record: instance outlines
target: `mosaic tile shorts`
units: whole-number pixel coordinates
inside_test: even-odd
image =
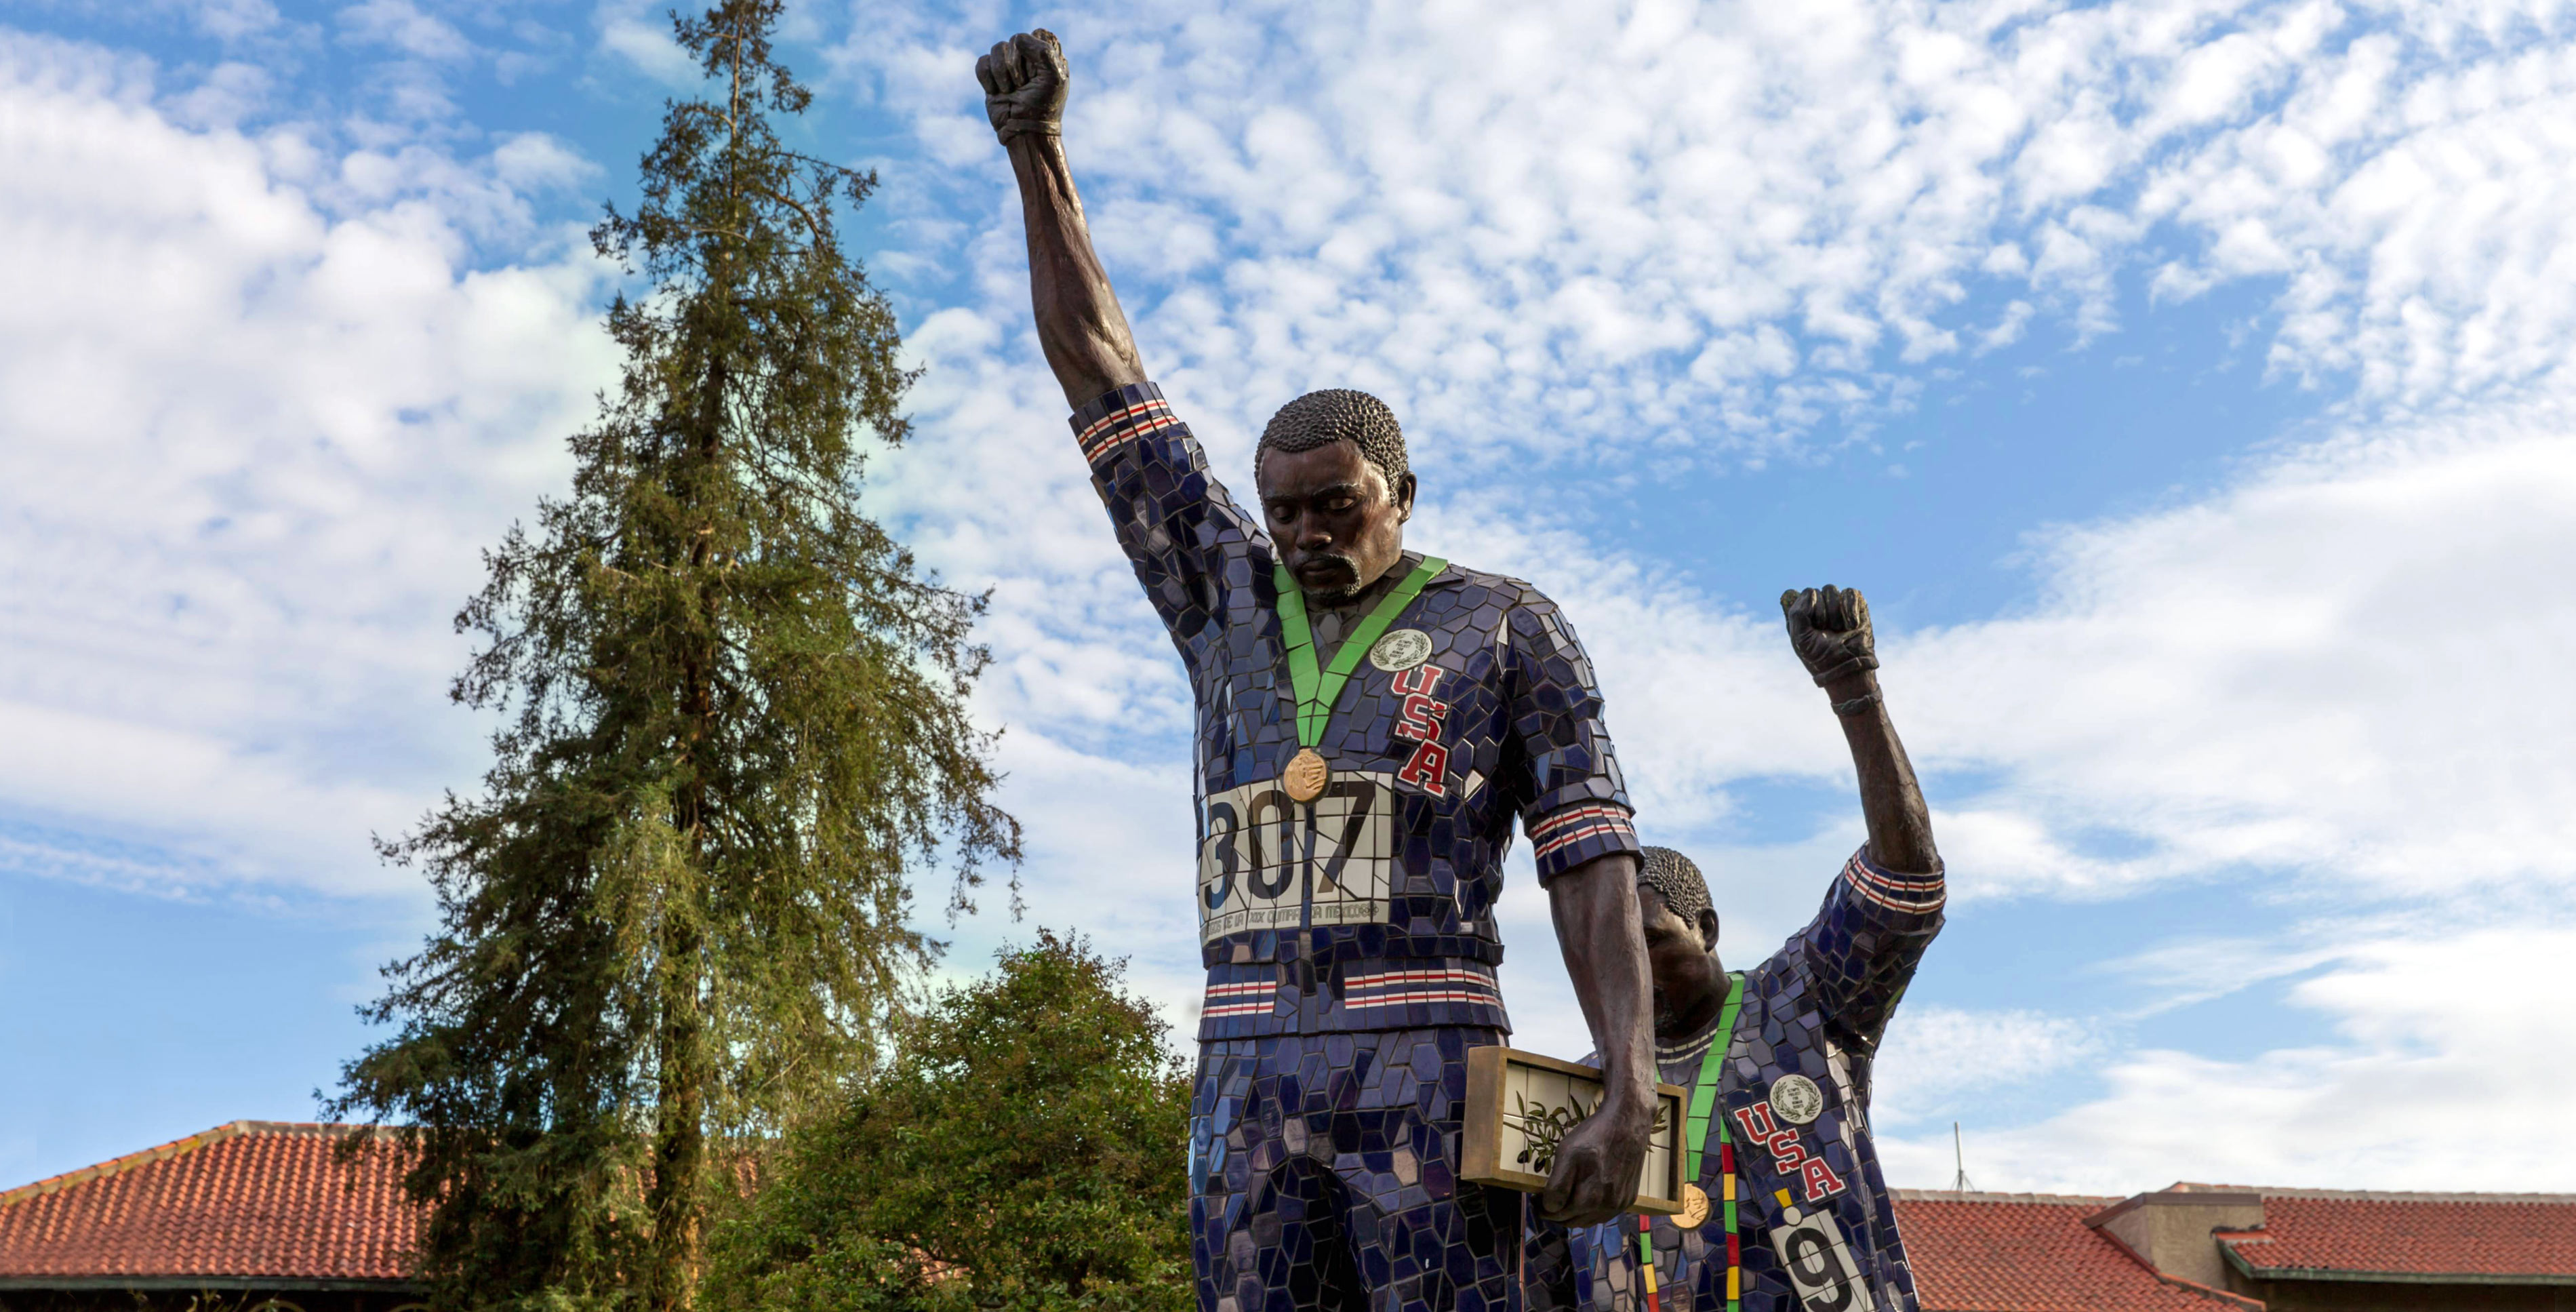
[[[1507,1312],[1518,1307],[1517,1260],[1524,1194],[1460,1182],[1454,1177],[1465,1092],[1467,1048],[1504,1042],[1500,1029],[1447,1027],[1236,1039],[1202,1044],[1191,1121],[1192,1230],[1200,1312]]]

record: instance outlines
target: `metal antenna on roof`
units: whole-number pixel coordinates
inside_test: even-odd
[[[1964,1156],[1959,1124],[1954,1120],[1954,1159],[1957,1165],[1953,1191],[1959,1193],[1972,1191],[1973,1187],[1964,1169]]]

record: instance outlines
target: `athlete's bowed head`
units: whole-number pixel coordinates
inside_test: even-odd
[[[1256,476],[1268,530],[1286,568],[1309,597],[1331,604],[1360,593],[1389,570],[1403,553],[1402,526],[1410,519],[1417,485],[1408,467],[1402,432],[1391,410],[1375,396],[1353,390],[1333,389],[1307,394],[1282,407],[1271,420],[1256,452]]]

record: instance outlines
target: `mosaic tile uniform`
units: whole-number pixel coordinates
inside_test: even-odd
[[[1203,961],[1209,969],[1192,1137],[1193,1224],[1203,1312],[1269,1312],[1363,1305],[1390,1312],[1512,1307],[1521,1196],[1456,1182],[1453,1169],[1467,1046],[1502,1042],[1510,1027],[1492,974],[1504,950],[1493,917],[1515,818],[1530,835],[1542,880],[1604,855],[1638,850],[1592,667],[1555,605],[1526,583],[1452,566],[1438,572],[1393,625],[1428,635],[1428,661],[1409,671],[1358,664],[1318,746],[1333,769],[1332,790],[1302,814],[1275,786],[1299,744],[1277,613],[1273,547],[1209,472],[1203,450],[1150,383],[1122,388],[1080,409],[1071,421],[1120,541],[1181,655],[1195,695]]]
[[[1468,1047],[1504,1041],[1498,1030],[1445,1027],[1216,1041],[1203,1047],[1191,1121],[1192,1231],[1202,1308],[1215,1312],[1285,1312],[1292,1308],[1369,1308],[1379,1312],[1502,1312],[1517,1306],[1513,1243],[1523,1227],[1522,1194],[1456,1182],[1453,1167]]]
[[[1745,995],[1724,1062],[1718,1114],[1728,1117],[1736,1152],[1743,1312],[1811,1312],[1862,1305],[1859,1291],[1814,1289],[1802,1301],[1769,1238],[1784,1221],[1778,1190],[1803,1213],[1830,1216],[1874,1309],[1913,1312],[1917,1299],[1867,1121],[1870,1057],[1923,952],[1942,924],[1943,876],[1891,873],[1869,862],[1863,852],[1844,865],[1816,918],[1771,957],[1743,975]],[[1528,1239],[1524,1271],[1527,1305],[1535,1312],[1647,1312],[1637,1265],[1636,1215],[1582,1231],[1540,1225]],[[1652,1231],[1660,1312],[1723,1312],[1726,1306],[1726,1232],[1719,1208],[1705,1225],[1685,1233],[1671,1217],[1654,1218]],[[1768,1095],[1780,1078],[1807,1076],[1824,1096],[1824,1107],[1810,1124],[1791,1125],[1770,1111]],[[1689,1088],[1696,1083],[1705,1042],[1658,1049],[1660,1079]],[[1724,1197],[1716,1136],[1711,1132],[1698,1181],[1714,1200]],[[1766,1128],[1781,1152],[1755,1139]]]

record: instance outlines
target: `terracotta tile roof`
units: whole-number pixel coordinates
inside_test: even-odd
[[[2421,1194],[2263,1189],[2264,1225],[2260,1231],[2220,1232],[2220,1237],[2249,1270],[2264,1278],[2294,1278],[2312,1272],[2539,1279],[2553,1277],[2576,1283],[2576,1195]]]
[[[333,1160],[333,1147],[355,1127],[240,1120],[201,1134],[0,1193],[0,1282],[23,1287],[49,1278],[92,1283],[115,1278],[220,1277],[245,1280],[378,1281],[403,1279],[419,1216],[400,1197],[400,1160],[390,1148],[373,1149],[346,1167]]]
[[[2242,1312],[2262,1304],[2157,1275],[2084,1223],[2084,1219],[2121,1199],[2083,1196],[1975,1193],[1895,1189],[1894,1209],[1925,1312]]]

